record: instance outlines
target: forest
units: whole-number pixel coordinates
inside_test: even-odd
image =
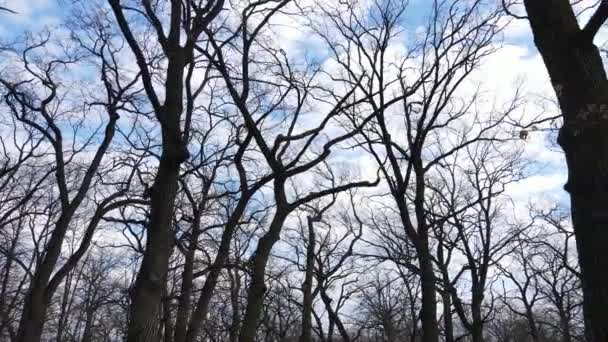
[[[0,0],[0,341],[27,342],[608,342],[608,79],[603,66],[608,55],[607,0]]]

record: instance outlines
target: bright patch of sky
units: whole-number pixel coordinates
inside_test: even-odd
[[[46,0],[0,0],[0,5],[17,13],[11,14],[4,12],[0,12],[0,37],[4,39],[18,36],[26,30],[31,31],[36,31],[48,27],[52,27],[60,23],[63,15],[68,15],[69,11],[63,11],[62,6],[64,1]]]

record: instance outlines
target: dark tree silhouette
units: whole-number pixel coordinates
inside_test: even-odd
[[[608,326],[605,321],[608,316],[608,279],[604,270],[608,269],[608,255],[603,251],[608,243],[608,180],[605,167],[608,159],[608,139],[605,132],[608,121],[608,81],[599,48],[594,44],[594,38],[608,17],[608,1],[597,1],[598,5],[588,22],[581,28],[570,0],[557,0],[550,3],[533,0],[525,0],[524,4],[534,37],[534,41],[545,63],[562,112],[563,124],[559,132],[558,142],[565,152],[568,168],[568,180],[564,188],[570,193],[573,224],[579,253],[584,296],[584,312],[587,329],[587,339],[591,342],[608,341]]]

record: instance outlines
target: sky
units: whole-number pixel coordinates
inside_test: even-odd
[[[553,101],[554,97],[542,60],[532,42],[530,29],[526,20],[513,20],[504,31],[504,41],[501,48],[494,54],[488,58],[483,66],[473,77],[484,85],[487,94],[500,99],[512,96],[514,87],[518,84],[522,84],[524,94],[528,100],[525,110],[529,116],[542,111],[554,112],[558,110]],[[511,185],[508,191],[515,201],[523,206],[530,202],[546,201],[554,203],[556,201],[567,203],[567,197],[563,188],[566,178],[566,168],[562,154],[554,143],[555,134],[543,132],[532,132],[524,143],[525,155],[535,163],[530,177],[518,183]],[[0,13],[0,40],[11,40],[27,31],[34,31],[58,25],[69,12],[62,7],[70,1],[60,0],[0,0],[0,5],[14,10],[17,14]],[[293,23],[285,22],[280,30],[281,42],[290,53],[308,53],[316,47],[305,31],[300,29]],[[410,11],[415,12],[407,18],[417,18],[416,14],[425,6],[426,0],[411,0]]]

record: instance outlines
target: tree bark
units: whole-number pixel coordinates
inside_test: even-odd
[[[530,331],[530,335],[533,342],[538,342],[540,341],[538,328],[537,327],[536,322],[534,318],[534,313],[531,307],[526,306],[526,320]]]
[[[608,273],[608,254],[604,251],[608,243],[608,133],[608,82],[599,50],[592,42],[594,33],[579,27],[569,0],[557,0],[550,3],[536,0],[526,0],[525,4],[535,43],[545,63],[563,115],[564,123],[559,132],[558,142],[564,150],[568,167],[568,179],[565,189],[570,193],[573,225],[576,237],[583,288],[583,307],[587,341],[592,342],[608,342]],[[598,11],[606,11],[606,5],[603,1]]]

